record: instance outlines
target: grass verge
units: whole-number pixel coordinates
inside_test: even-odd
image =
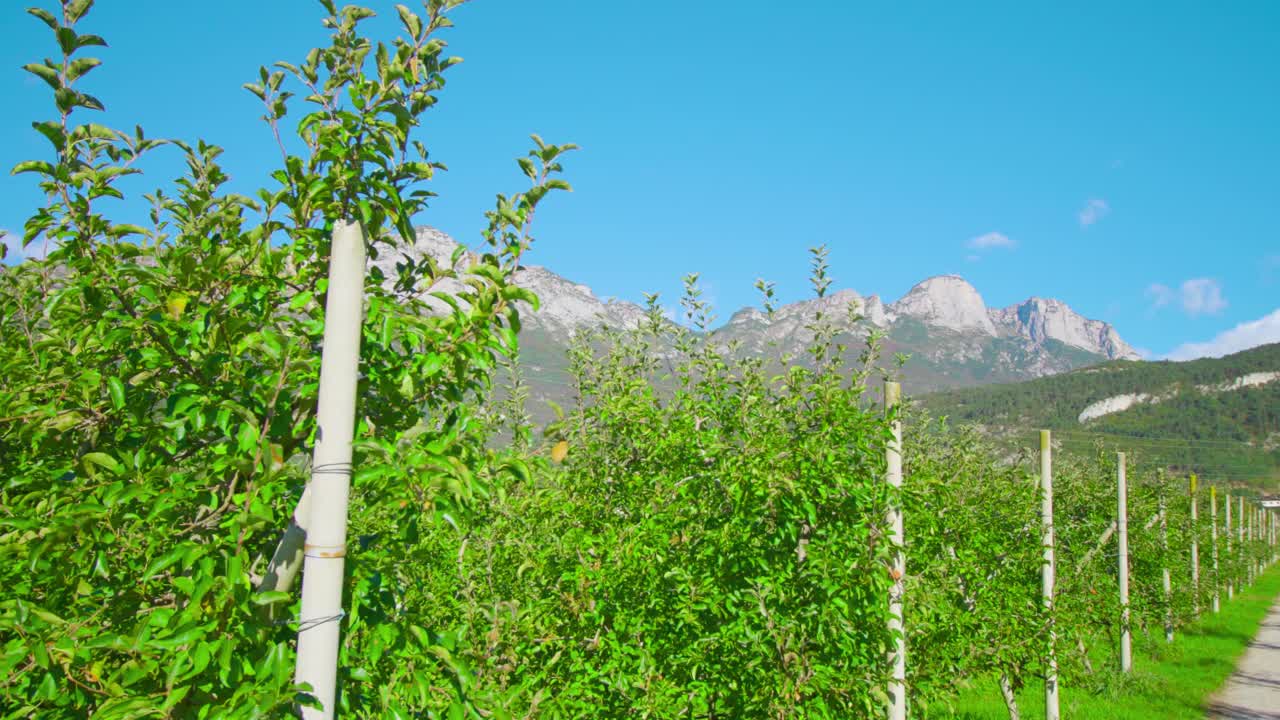
[[[1060,700],[1062,717],[1074,720],[1146,720],[1156,718],[1204,718],[1206,701],[1224,682],[1255,635],[1268,610],[1280,594],[1280,566],[1273,566],[1252,585],[1228,602],[1224,595],[1222,611],[1217,614],[1207,614],[1196,624],[1182,629],[1172,645],[1154,645],[1135,649],[1133,677],[1104,694],[1091,694],[1062,685]],[[958,720],[1006,720],[1008,714],[994,679],[961,692],[952,712],[930,713],[932,717],[954,718]],[[1030,682],[1017,697],[1023,719],[1044,718],[1042,684]]]

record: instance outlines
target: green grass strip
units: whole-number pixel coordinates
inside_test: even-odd
[[[1062,717],[1074,720],[1114,720],[1166,718],[1204,718],[1207,700],[1225,681],[1257,632],[1268,610],[1280,595],[1280,566],[1273,566],[1252,585],[1229,601],[1223,596],[1221,613],[1206,613],[1198,623],[1180,630],[1172,645],[1165,645],[1161,638],[1139,643],[1135,637],[1134,670],[1130,678],[1119,678],[1102,693],[1092,694],[1062,685],[1060,701]],[[994,678],[962,692],[955,704],[953,712],[932,712],[929,716],[962,720],[1006,720],[1008,714]],[[1044,718],[1042,682],[1028,678],[1027,685],[1018,695],[1019,710],[1023,719]]]

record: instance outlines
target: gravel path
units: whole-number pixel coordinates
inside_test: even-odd
[[[1213,719],[1234,720],[1280,720],[1280,600],[1276,601],[1269,611],[1258,632],[1233,674],[1224,685],[1210,700],[1208,717]]]

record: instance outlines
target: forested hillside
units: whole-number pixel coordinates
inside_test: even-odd
[[[1271,344],[1225,357],[1183,362],[1118,361],[1032,381],[934,393],[920,399],[925,406],[958,422],[981,424],[994,434],[1013,437],[1036,428],[1051,428],[1078,443],[1089,443],[1124,435],[1126,444],[1137,444],[1172,468],[1198,472],[1221,479],[1260,484],[1275,483],[1280,470],[1280,344]]]

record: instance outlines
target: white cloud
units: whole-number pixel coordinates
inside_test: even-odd
[[[1165,357],[1170,360],[1188,360],[1205,357],[1219,357],[1266,344],[1280,342],[1280,308],[1257,320],[1243,323],[1219,334],[1210,341],[1202,343],[1186,343],[1177,347]]]
[[[1017,246],[1016,241],[998,232],[989,232],[980,236],[973,238],[966,243],[966,247],[976,250],[986,250],[998,248],[1012,249]]]
[[[1105,200],[1098,198],[1090,198],[1086,204],[1078,213],[1078,220],[1080,225],[1086,228],[1095,224],[1109,214],[1110,208],[1108,204]]]
[[[1177,290],[1160,283],[1153,283],[1146,288],[1145,295],[1150,300],[1152,312],[1170,304],[1177,300],[1185,313],[1194,316],[1219,313],[1228,306],[1218,281],[1210,278],[1193,278],[1183,282]]]
[[[1222,294],[1221,287],[1217,281],[1209,278],[1196,278],[1185,281],[1181,286],[1181,301],[1183,310],[1190,315],[1215,314],[1226,308],[1228,304]]]
[[[24,249],[21,235],[12,233],[4,229],[0,229],[0,243],[5,249],[4,263],[15,264],[27,259],[43,259],[51,249],[43,238],[37,238]]]
[[[1168,286],[1158,283],[1153,283],[1146,289],[1145,294],[1151,300],[1153,309],[1162,307],[1171,303],[1175,296],[1174,290]]]

